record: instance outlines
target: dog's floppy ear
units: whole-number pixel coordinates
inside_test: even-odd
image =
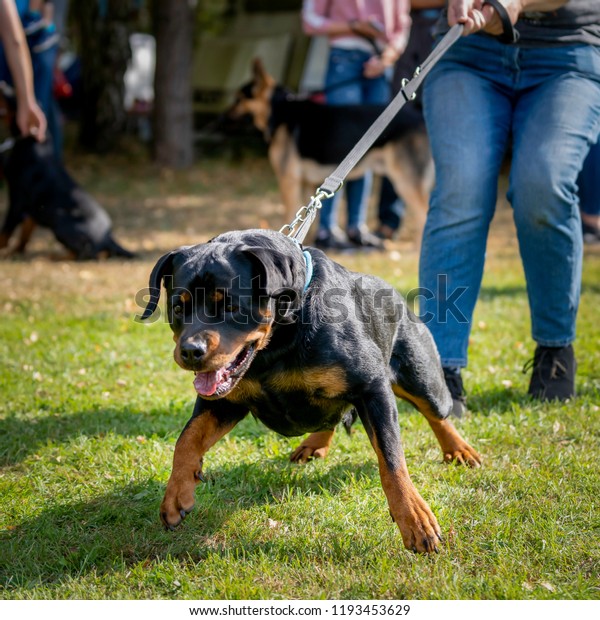
[[[172,275],[173,260],[180,252],[181,248],[170,252],[162,256],[157,262],[152,270],[149,280],[149,290],[150,298],[142,316],[140,320],[146,320],[154,313],[160,299],[162,281],[165,276]]]
[[[242,246],[241,251],[245,255],[259,267],[259,283],[260,293],[276,300],[276,308],[277,322],[282,323],[294,322],[293,311],[297,308],[299,299],[304,285],[304,269],[298,266],[298,257],[263,247]]]

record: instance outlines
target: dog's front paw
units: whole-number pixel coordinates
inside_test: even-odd
[[[196,487],[194,480],[188,483],[176,482],[170,479],[160,509],[160,519],[167,530],[174,530],[193,509],[195,502],[195,497],[194,492]]]
[[[328,452],[328,447],[314,447],[301,445],[294,450],[290,456],[290,460],[296,463],[303,464],[314,458],[325,458]]]
[[[312,434],[308,437],[294,450],[290,456],[292,462],[303,464],[314,458],[325,458],[330,448],[334,432],[332,431],[319,431]]]
[[[438,552],[438,545],[442,540],[441,531],[434,515],[425,501],[421,497],[415,490],[415,493],[401,510],[397,516],[392,513],[392,518],[396,521],[401,533],[405,547],[413,552],[428,553]]]
[[[444,461],[448,463],[455,463],[472,467],[479,467],[482,462],[482,458],[476,450],[475,450],[468,444],[465,441],[461,440],[445,450],[444,451]]]

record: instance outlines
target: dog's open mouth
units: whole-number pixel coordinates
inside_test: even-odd
[[[252,343],[244,348],[230,364],[215,371],[203,372],[195,372],[194,386],[197,393],[201,396],[212,396],[218,398],[223,396],[233,389],[233,388],[248,368],[254,356],[256,343]]]

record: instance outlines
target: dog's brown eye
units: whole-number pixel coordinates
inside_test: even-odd
[[[173,309],[173,313],[178,316],[181,316],[183,313],[183,306],[179,304],[177,304]]]
[[[225,311],[228,312],[237,312],[239,309],[239,307],[235,305],[231,304],[226,304],[225,307]]]

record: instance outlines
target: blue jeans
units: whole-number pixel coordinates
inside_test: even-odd
[[[369,79],[363,77],[363,64],[373,55],[363,51],[331,48],[325,84],[327,103],[331,105],[388,104],[391,95],[389,83],[385,76]],[[368,171],[362,178],[351,180],[345,183],[348,207],[348,228],[357,228],[366,222],[367,205],[372,183],[372,174]],[[337,225],[337,215],[341,193],[339,192],[331,199],[324,200],[320,215],[320,228],[330,230]],[[336,89],[336,84],[341,84]]]
[[[579,300],[582,257],[582,240],[576,181],[585,158],[600,129],[600,48],[582,45],[532,49],[506,45],[486,35],[472,35],[459,40],[432,71],[424,85],[424,109],[437,177],[423,238],[420,263],[421,315],[431,330],[445,366],[465,366],[472,316],[482,280],[488,230],[496,206],[498,173],[506,151],[512,142],[512,160],[508,196],[512,208],[527,285],[533,338],[540,346],[564,346],[573,342]]]

